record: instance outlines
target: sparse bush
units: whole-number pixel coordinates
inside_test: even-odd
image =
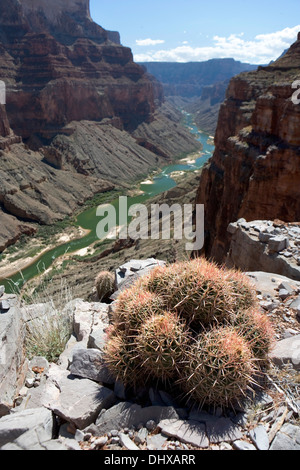
[[[63,282],[60,287],[60,291],[55,301],[48,293],[47,288],[47,284],[41,284],[40,288],[38,292],[34,291],[33,293],[27,292],[23,299],[22,305],[26,322],[26,327],[25,346],[27,357],[30,359],[36,356],[40,356],[44,357],[50,362],[57,362],[60,356],[65,349],[67,343],[71,336],[73,328],[73,323],[72,310],[66,307],[72,299],[72,293],[68,287]]]
[[[26,346],[26,350],[28,358],[31,359],[36,356],[41,356],[46,358],[50,362],[57,362],[60,356],[64,350],[72,332],[72,320],[59,312],[53,312],[50,315],[41,319],[34,319],[27,325]]]
[[[100,302],[109,298],[113,293],[114,292],[115,278],[114,274],[111,273],[107,271],[102,271],[104,272],[100,272],[96,278],[95,283],[98,296]]]

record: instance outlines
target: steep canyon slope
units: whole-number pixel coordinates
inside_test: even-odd
[[[244,217],[248,221],[260,219],[280,219],[286,222],[300,221],[300,105],[293,102],[292,97],[295,92],[291,85],[300,78],[300,33],[298,39],[284,56],[267,67],[261,67],[255,72],[244,73],[232,79],[227,90],[227,99],[221,107],[215,141],[216,149],[213,157],[203,171],[196,202],[205,204],[206,218],[206,242],[205,247],[206,255],[220,262],[224,260],[229,247],[230,237],[227,231],[228,224]]]
[[[0,228],[0,251],[17,239],[22,232],[33,232],[32,222],[50,224],[69,215],[87,199],[100,192],[112,189],[115,183],[128,182],[176,156],[194,150],[198,144],[180,125],[178,116],[171,116],[167,106],[163,104],[164,100],[162,86],[134,62],[131,50],[121,45],[119,33],[107,31],[91,20],[88,0],[12,0],[0,0],[0,78],[6,85],[6,106],[1,106],[0,113]],[[175,137],[175,141],[170,146],[167,141]]]

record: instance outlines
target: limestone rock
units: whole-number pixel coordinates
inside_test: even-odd
[[[22,385],[26,371],[25,369],[26,365],[24,351],[25,325],[17,298],[13,296],[5,296],[1,298],[9,301],[10,309],[0,315],[0,398],[1,402],[6,402],[11,405]]]
[[[103,354],[99,350],[93,349],[76,349],[73,355],[72,363],[70,369],[71,374],[75,376],[84,378],[92,380],[99,383],[113,384],[115,381],[114,379],[103,362]]]
[[[268,435],[264,426],[262,425],[258,426],[249,432],[249,436],[253,443],[254,443],[258,450],[262,451],[266,451],[269,450],[269,440]]]
[[[275,438],[271,446],[270,450],[279,451],[289,451],[300,450],[300,427],[290,424],[285,424]]]
[[[159,428],[161,429],[162,433],[168,436],[174,437],[184,443],[189,444],[201,448],[207,448],[209,445],[209,441],[206,434],[205,429],[205,425],[199,423],[195,421],[186,421],[180,420],[170,419],[168,420],[162,420],[159,424]]]
[[[96,424],[101,432],[103,434],[114,429],[120,430],[125,428],[129,428],[133,426],[138,426],[141,422],[145,425],[149,420],[153,420],[157,423],[164,419],[178,419],[178,415],[173,407],[161,407],[155,406],[143,408],[139,405],[133,405],[128,402],[123,402],[116,405],[104,413],[97,419]]]
[[[33,410],[26,410],[22,412],[13,414],[0,419],[0,447],[2,447],[9,443],[15,443],[18,447],[29,449],[43,442],[51,440],[53,436],[53,427],[54,423],[53,419],[52,412],[44,408],[40,408]]]
[[[119,267],[116,271],[116,286],[118,291],[112,296],[113,299],[117,298],[120,291],[126,289],[140,277],[144,276],[157,266],[164,266],[166,263],[162,261],[151,258],[146,260],[132,260]]]
[[[69,374],[66,370],[60,376],[57,382],[60,392],[56,399],[49,402],[47,406],[57,415],[69,422],[73,423],[78,429],[84,429],[95,421],[101,410],[111,407],[116,401],[116,397],[112,391],[90,380],[77,378]]]
[[[270,358],[277,366],[281,367],[286,364],[291,364],[295,370],[300,370],[300,335],[296,335],[278,342],[273,350],[270,354]]]
[[[253,221],[248,223],[248,231],[244,224],[238,222],[230,225],[235,225],[237,229],[231,238],[230,247],[226,260],[226,264],[230,267],[234,266],[244,271],[261,271],[261,272],[278,274],[289,278],[288,284],[291,283],[291,279],[300,281],[300,268],[296,261],[300,250],[296,244],[299,236],[290,230],[296,227],[294,223],[288,224],[283,224],[277,229],[280,234],[277,238],[271,239],[266,243],[261,241],[260,232],[255,231],[253,227],[259,223],[262,227],[267,225],[269,229],[275,229],[274,222],[263,220],[261,221]],[[287,254],[292,256],[286,256]]]

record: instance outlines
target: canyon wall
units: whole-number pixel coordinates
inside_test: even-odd
[[[107,31],[91,19],[88,0],[11,0],[8,7],[7,0],[0,0],[0,78],[6,85],[6,105],[0,108],[0,251],[17,240],[21,234],[34,232],[37,224],[51,224],[71,214],[88,199],[95,194],[113,189],[115,183],[119,185],[135,180],[141,175],[180,154],[192,151],[199,146],[195,139],[175,121],[165,116],[163,108],[164,97],[162,86],[140,66],[134,63],[131,49],[121,46],[118,33]],[[178,142],[173,146],[167,146],[168,139],[175,136]]]
[[[300,105],[293,103],[292,96],[295,91],[292,87],[293,82],[300,79],[300,36],[283,57],[266,67],[259,67],[257,71],[242,74],[232,79],[227,90],[226,100],[221,107],[215,140],[216,148],[214,155],[203,171],[196,202],[205,204],[206,220],[206,234],[205,251],[207,256],[221,263],[225,258],[230,244],[230,235],[227,231],[228,224],[244,217],[247,221],[263,219],[280,219],[286,222],[300,221]]]

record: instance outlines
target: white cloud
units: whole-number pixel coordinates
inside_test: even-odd
[[[244,33],[238,34],[233,34],[228,37],[213,36],[213,45],[202,47],[193,47],[186,44],[169,50],[163,49],[143,54],[136,54],[134,59],[138,62],[157,61],[181,62],[198,61],[205,61],[214,58],[227,58],[231,57],[237,60],[257,64],[266,64],[273,60],[277,59],[282,53],[286,49],[296,40],[297,34],[300,30],[300,25],[272,33],[258,35],[252,40],[247,40],[243,39]]]
[[[152,40],[154,39],[146,38],[148,39],[144,39],[136,40],[137,47],[138,46],[153,46],[166,43],[165,42],[164,40],[157,39],[159,40]]]

